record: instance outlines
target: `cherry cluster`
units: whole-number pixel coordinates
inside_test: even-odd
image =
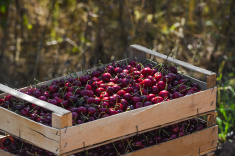
[[[178,123],[159,129],[154,130],[141,134],[136,135],[122,140],[111,143],[98,147],[85,151],[80,152],[75,154],[75,156],[114,156],[121,155],[135,151],[141,149],[158,144],[190,134],[194,132],[199,131],[206,128],[206,122],[198,118],[195,118]],[[1,149],[17,155],[18,156],[54,156],[54,154],[37,147],[21,141],[15,138],[14,139],[10,138],[7,138],[3,140]]]
[[[1,149],[8,152],[16,155],[17,156],[56,156],[53,153],[40,148],[27,143],[20,140],[16,138],[8,137],[7,137],[2,140],[2,147],[0,149]]]
[[[131,61],[127,64],[125,66],[115,62],[109,65],[102,67],[98,67],[98,69],[83,76],[78,77],[75,73],[70,77],[53,81],[49,86],[45,85],[29,89],[23,93],[36,97],[41,100],[46,101],[52,104],[66,109],[72,111],[73,125],[80,124],[119,113],[147,106],[177,98],[200,91],[199,85],[190,81],[177,72],[177,67],[166,65],[160,63],[155,66],[153,64],[149,63],[143,66],[142,64],[135,61]],[[22,100],[16,98],[11,95],[8,95],[4,98],[0,99],[0,106],[4,107],[33,120],[48,126],[51,126],[51,112],[34,104],[28,103]]]
[[[125,154],[151,146],[155,145],[184,136],[190,134],[194,132],[199,131],[206,127],[206,122],[202,120],[196,118],[188,120],[178,123],[159,129],[148,132],[141,134],[136,135],[132,137],[127,138],[123,140],[118,141],[98,147],[85,151],[75,154],[75,156],[116,156]]]

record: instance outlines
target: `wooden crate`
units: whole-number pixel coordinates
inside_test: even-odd
[[[156,145],[145,148],[141,150],[138,150],[124,155],[127,156],[140,156],[144,155],[153,156],[173,156],[171,155],[178,156],[198,156],[205,155],[209,156],[210,155],[216,150],[218,137],[218,127],[216,124],[216,117],[217,111],[213,111],[205,115],[207,115],[207,128],[201,131],[194,133],[169,141]],[[186,118],[188,119],[196,117],[197,116],[192,116],[194,117]],[[168,124],[166,125],[170,125],[172,124]],[[178,122],[173,122],[175,123],[179,122],[177,121]]]
[[[183,156],[194,155],[192,156],[201,155],[205,155],[209,156],[209,155],[213,154],[217,147],[218,127],[216,124],[216,111],[212,111],[212,112],[206,114],[207,116],[207,128],[198,132],[193,133],[176,139],[172,140],[156,145],[152,146],[139,150],[125,154],[125,156],[140,156],[144,155],[153,156]],[[8,156],[13,156],[13,154],[0,150],[0,155],[3,154]],[[183,120],[176,121],[172,123],[168,123],[162,126],[163,127],[179,122],[184,121],[185,119],[181,119]],[[149,130],[142,131],[137,134],[139,134],[143,133],[147,131],[151,131],[151,129]],[[185,118],[187,119],[186,120],[197,117],[198,116],[191,116],[193,117]],[[125,138],[129,137],[132,135],[130,135],[122,137]],[[68,154],[68,155],[73,156],[73,155]],[[151,128],[154,129],[158,129],[156,128]],[[1,144],[1,140],[0,138],[0,142]],[[80,150],[83,151],[84,149]]]
[[[207,75],[207,82],[203,82],[187,76],[190,79],[194,82],[197,82],[203,91],[191,95],[145,107],[122,113],[90,122],[82,124],[78,126],[72,126],[72,117],[71,112],[27,95],[0,84],[0,90],[1,90],[7,93],[0,96],[1,97],[10,94],[27,101],[38,105],[52,111],[52,128],[39,123],[35,122],[8,110],[4,108],[0,107],[0,127],[1,131],[8,133],[12,135],[23,139],[37,146],[59,155],[73,153],[79,150],[79,149],[90,148],[95,145],[105,142],[109,142],[126,135],[135,133],[137,131],[142,131],[150,128],[159,126],[192,116],[203,114],[203,113],[215,110],[216,106],[216,94],[217,88],[215,87],[216,81],[216,77],[215,73],[209,71],[172,58],[148,49],[138,45],[132,45],[130,48],[130,59],[136,59],[142,63],[146,61],[146,54],[150,54],[157,57],[164,59],[189,69]],[[37,84],[39,85],[50,84],[53,80],[52,80]],[[79,76],[83,75],[83,71],[76,74]],[[21,90],[25,90],[30,87],[26,87]],[[56,78],[57,80],[64,77]],[[123,63],[125,60],[119,62]],[[94,67],[91,71],[96,69]]]

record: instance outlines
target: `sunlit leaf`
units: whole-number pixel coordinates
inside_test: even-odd
[[[174,31],[176,28],[180,26],[180,23],[178,22],[174,24],[170,27],[170,31]]]
[[[147,22],[150,23],[152,22],[153,16],[152,14],[148,14],[147,17]]]
[[[1,7],[0,5],[0,12],[4,14],[6,13],[6,6],[2,5]]]
[[[33,27],[33,25],[32,24],[28,24],[27,27],[30,31]]]

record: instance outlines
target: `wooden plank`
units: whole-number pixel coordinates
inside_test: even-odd
[[[196,154],[192,156],[214,156],[214,154],[216,150],[216,148],[212,148],[205,151],[199,153],[201,154]]]
[[[182,74],[184,78],[191,80],[193,82],[198,84],[201,89],[206,90],[207,88],[207,83],[199,80],[195,78],[191,77],[187,75],[184,75]],[[148,59],[148,61],[152,63],[153,65],[157,65],[157,63]]]
[[[213,148],[213,149],[206,151],[204,156],[215,156],[215,154],[216,148]],[[204,153],[200,154],[203,155],[203,154]]]
[[[67,110],[57,106],[51,104],[45,101],[43,101],[28,95],[11,88],[6,86],[2,84],[0,84],[0,90],[7,93],[12,95],[16,97],[24,100],[28,102],[33,103],[39,106],[61,115],[69,113],[71,113],[71,112]]]
[[[215,111],[213,112],[211,112],[207,117],[207,127],[212,127],[210,126],[216,125],[216,120],[217,112]]]
[[[206,75],[211,75],[215,74],[215,73],[205,69],[198,67],[195,66],[185,62],[175,59],[154,51],[146,48],[142,46],[138,45],[131,45],[130,48],[133,49],[138,50],[136,51],[141,51],[145,53],[150,54],[154,56],[158,57],[171,62],[182,66],[186,68],[190,69],[194,71],[196,71],[200,73],[202,73]]]
[[[38,146],[39,147],[43,148],[56,154],[59,154],[60,142],[60,131],[54,128],[46,126],[42,124],[33,121],[17,114],[4,108],[0,107],[0,129],[14,136],[16,136],[23,139],[28,141]]]
[[[70,75],[67,75],[55,78],[51,80],[45,81],[37,84],[37,86],[47,85],[51,84],[54,80],[66,79],[67,78],[72,77],[71,73]],[[78,76],[82,76],[86,74],[83,73],[90,72],[91,72],[97,69],[99,67],[93,67],[93,68],[82,71],[76,72],[74,73]],[[124,60],[117,61],[117,63],[121,64],[125,64],[126,63],[126,59],[122,59]],[[106,64],[102,65],[105,66],[106,66]]]
[[[140,134],[154,130],[161,128],[181,122],[187,120],[194,118],[198,118],[200,120],[205,121],[202,119],[198,117],[200,117],[206,115],[208,115],[216,111],[209,111],[211,112],[207,112],[195,115],[188,117],[173,121],[174,122],[170,122],[163,125],[161,125],[147,129],[142,131],[138,131],[138,135],[139,134]],[[123,139],[131,137],[136,135],[137,133],[135,133],[137,132],[133,133],[123,136],[116,138],[103,142],[94,145],[88,146],[85,147],[86,150],[94,148],[107,144],[120,140],[124,140]],[[66,153],[61,155],[62,156],[71,155],[69,154],[77,153],[85,150],[83,149],[85,148],[80,148],[82,149],[79,149],[72,151]]]
[[[168,142],[163,143],[140,150],[126,154],[125,156],[144,156],[142,155],[151,156],[173,156],[171,155],[178,156],[182,156],[195,155],[196,154],[201,155],[198,153],[203,153],[203,151],[207,151],[209,149],[214,148],[218,145],[217,144],[218,126],[215,126],[210,128],[188,135],[184,136]]]
[[[143,63],[141,64],[146,63],[147,59],[146,58],[146,53],[144,53],[140,50],[135,48],[130,47],[129,55],[129,59],[132,60],[136,60],[138,62]]]
[[[78,126],[75,126],[64,129],[61,130],[61,154],[86,146],[88,146],[108,140],[136,132],[136,126],[138,126],[138,130],[141,131],[153,127],[191,116],[193,115],[197,115],[201,113],[211,111],[216,109],[215,105],[211,105],[211,102],[216,100],[216,88],[214,88],[194,94],[180,98],[141,108],[127,112],[122,113],[105,118],[82,124]]]
[[[209,76],[207,76],[207,88],[211,88],[215,86],[216,86],[216,74],[215,73]]]
[[[183,75],[183,77],[185,77],[187,79],[191,80],[193,82],[198,84],[200,88],[200,89],[205,90],[207,89],[207,83],[206,83],[195,78],[191,77],[187,75]]]
[[[64,114],[66,115],[61,115],[54,113],[52,113],[52,127],[60,129],[67,127],[73,126],[72,125],[72,113]]]

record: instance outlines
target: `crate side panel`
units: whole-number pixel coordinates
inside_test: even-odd
[[[138,45],[131,45],[130,47],[131,49],[139,51],[145,53],[155,56],[164,60],[166,60],[170,62],[174,63],[186,68],[190,69],[194,71],[196,71],[200,73],[202,73],[206,75],[213,75],[214,73],[205,69],[201,68],[185,62],[183,61],[178,60],[173,58],[157,52],[152,50],[148,49],[145,47]]]
[[[174,140],[150,147],[140,150],[126,154],[125,156],[141,156],[145,155],[150,156],[172,156],[170,155],[179,156],[198,155],[198,154],[208,150],[216,147],[217,145],[218,126],[215,126],[210,128],[194,133]]]
[[[0,129],[8,133],[23,139],[36,145],[39,147],[43,148],[50,151],[54,153],[58,153],[59,152],[60,138],[60,131],[56,129],[37,123],[24,117],[20,116],[17,114],[1,107],[0,108]]]
[[[86,123],[81,125],[67,128],[61,130],[61,152],[66,153],[83,147],[92,145],[115,138],[129,134],[137,132],[137,130],[141,131],[149,128],[158,126],[184,118],[206,112],[210,111],[215,110],[215,105],[211,105],[211,101],[216,100],[216,90],[209,89],[209,90],[204,91],[191,95],[176,99],[142,108],[119,114],[91,122]]]

